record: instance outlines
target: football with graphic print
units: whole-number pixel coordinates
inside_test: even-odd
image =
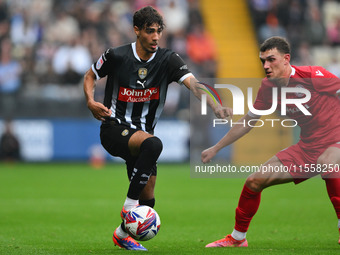
[[[144,205],[140,205],[130,210],[126,215],[124,222],[126,230],[129,235],[136,240],[142,241],[146,241],[151,239],[156,236],[160,228],[160,218],[157,212],[152,208],[148,206]]]

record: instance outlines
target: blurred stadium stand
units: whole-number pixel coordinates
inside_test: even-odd
[[[132,25],[132,18],[134,11],[146,5],[152,5],[163,14],[167,27],[159,46],[171,48],[182,56],[189,66],[193,73],[198,73],[202,76],[215,76],[215,55],[200,57],[201,48],[186,47],[197,42],[204,31],[204,24],[199,5],[197,1],[176,0],[170,1],[155,0],[151,1],[71,0],[62,1],[52,0],[0,0],[0,133],[3,129],[3,119],[12,119],[15,131],[23,144],[23,158],[27,160],[82,159],[88,156],[88,147],[99,142],[98,127],[100,123],[93,118],[85,103],[82,86],[83,76],[85,72],[100,56],[107,48],[133,42],[135,38]],[[184,120],[188,120],[189,103],[187,99],[189,93],[186,88],[174,84],[169,87],[168,99],[164,110],[163,119],[178,120],[174,124],[168,123],[166,128],[161,123],[159,132],[167,137],[174,137],[169,132],[177,132],[170,127],[181,126]],[[178,154],[175,147],[175,158],[165,150],[165,160],[183,161],[188,158],[187,153]],[[105,78],[97,83],[95,100],[103,101]],[[181,136],[184,141],[182,147],[187,150],[188,127],[182,126],[185,133]],[[89,144],[83,145],[86,138]],[[76,150],[81,151],[81,155],[77,154]],[[79,149],[73,145],[78,143]]]
[[[164,16],[167,26],[160,47],[170,47],[180,54],[187,61],[193,72],[199,72],[201,76],[215,75],[215,71],[211,66],[216,66],[214,56],[207,56],[203,58],[196,58],[201,49],[189,50],[187,46],[197,34],[195,27],[200,27],[204,30],[203,20],[198,5],[196,1],[177,0],[171,1],[117,1],[99,0],[95,1],[83,0],[78,1],[32,0],[23,1],[19,0],[0,0],[0,43],[1,47],[0,72],[1,116],[15,118],[30,117],[91,117],[86,107],[82,90],[82,79],[85,72],[105,49],[134,41],[135,37],[132,27],[132,17],[134,10],[148,4],[157,8]],[[188,108],[188,103],[182,97],[186,95],[179,86],[171,86],[170,100],[165,110],[166,115],[173,116],[177,114],[179,109]],[[95,98],[102,101],[105,80],[98,82]],[[213,63],[208,69],[201,66],[208,61]]]
[[[132,15],[135,10],[146,5],[153,5],[163,14],[167,27],[163,35],[161,47],[169,47],[180,54],[197,77],[219,78],[232,77],[263,77],[261,66],[257,59],[258,44],[266,37],[273,35],[286,35],[292,44],[293,54],[293,63],[301,65],[323,65],[335,74],[340,76],[340,2],[332,0],[243,0],[239,1],[195,0],[70,0],[61,1],[52,0],[0,0],[0,119],[57,119],[72,120],[93,118],[86,106],[82,89],[83,74],[105,49],[134,41],[135,37],[132,27]],[[189,110],[188,90],[180,86],[171,85],[166,106],[164,112],[163,119],[188,120]],[[99,102],[103,99],[105,80],[98,81],[95,97]]]

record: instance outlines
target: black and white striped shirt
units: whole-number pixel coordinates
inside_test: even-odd
[[[148,132],[152,132],[163,110],[167,93],[168,85],[174,81],[180,84],[191,74],[186,65],[179,55],[168,49],[163,48],[159,48],[146,63],[138,57],[136,50],[136,43],[126,45],[109,49],[92,65],[92,69],[96,75],[97,79],[107,76],[105,91],[104,105],[112,110],[111,118],[115,119],[120,123],[136,129],[141,129]]]

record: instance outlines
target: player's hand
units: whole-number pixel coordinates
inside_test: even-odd
[[[205,150],[201,153],[201,161],[204,163],[209,163],[213,157],[217,154],[218,151],[216,150],[214,146],[212,147],[211,147]]]
[[[226,107],[224,107],[220,105],[218,105],[214,110],[215,116],[220,119],[226,119],[228,117],[232,117],[233,113],[232,108]]]
[[[111,116],[111,110],[106,107],[102,104],[98,102],[92,101],[90,102],[88,102],[88,107],[92,113],[95,118],[101,121],[102,121],[106,120],[104,119]]]

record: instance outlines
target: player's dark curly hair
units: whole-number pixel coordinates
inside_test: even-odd
[[[275,48],[281,53],[286,54],[290,54],[291,52],[290,45],[288,41],[285,38],[277,36],[275,36],[267,39],[261,44],[260,48],[260,52],[264,52]]]
[[[135,12],[133,18],[133,25],[138,27],[139,29],[143,29],[144,27],[148,27],[155,23],[159,25],[161,29],[164,29],[165,25],[163,19],[163,17],[159,14],[157,10],[150,6],[145,6],[147,7],[144,7]]]

